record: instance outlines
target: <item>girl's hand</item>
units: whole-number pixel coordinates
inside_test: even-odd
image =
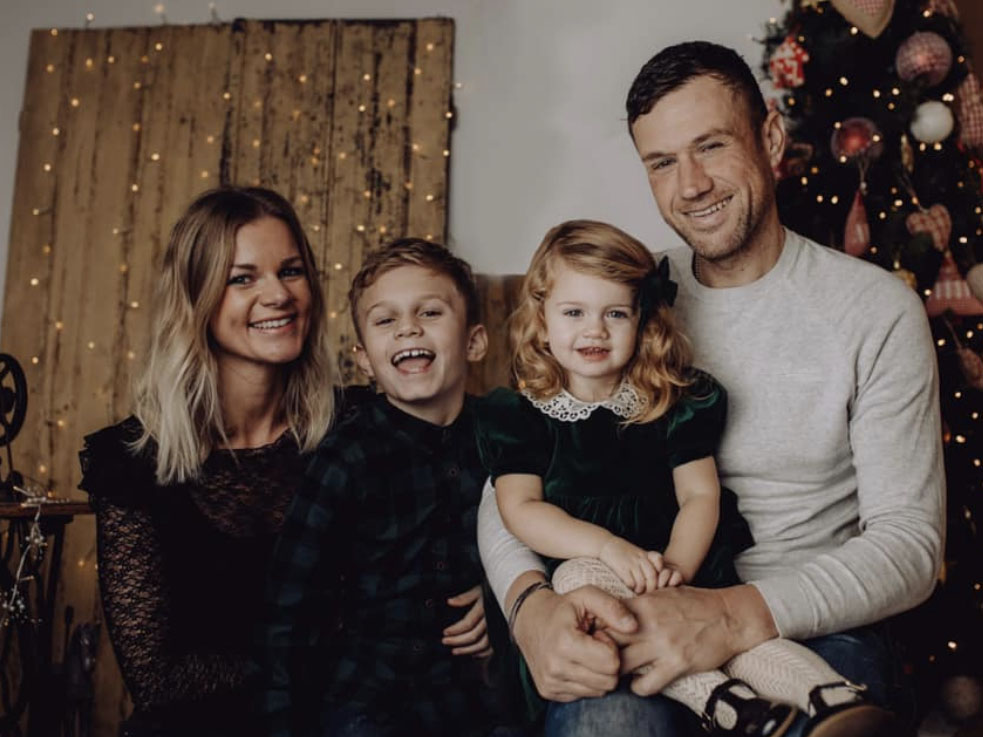
[[[454,607],[471,607],[464,617],[444,630],[443,644],[452,648],[451,652],[455,655],[471,655],[476,658],[485,658],[493,653],[489,642],[483,604],[482,589],[479,584],[462,593],[448,599],[448,604]]]
[[[657,584],[658,588],[674,587],[682,585],[684,581],[682,574],[677,570],[667,565],[659,574]]]
[[[604,544],[598,554],[599,559],[610,567],[626,585],[637,594],[647,593],[653,591],[657,588],[659,572],[650,557],[650,553],[622,538],[612,535]]]
[[[666,561],[661,553],[654,551],[650,551],[647,555],[657,572],[656,588],[676,587],[685,583],[682,573],[674,566]]]

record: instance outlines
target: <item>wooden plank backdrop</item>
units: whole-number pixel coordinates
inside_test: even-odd
[[[29,416],[14,446],[15,466],[62,497],[80,497],[77,453],[84,435],[128,415],[130,382],[146,348],[150,329],[149,306],[159,257],[172,223],[197,193],[222,183],[261,184],[279,190],[295,204],[311,239],[328,297],[331,336],[346,381],[353,379],[352,332],[346,304],[348,282],[367,252],[398,235],[415,235],[444,240],[452,85],[453,21],[452,20],[262,22],[121,29],[35,31],[32,36],[13,205],[1,345],[24,364],[29,386]],[[94,528],[91,518],[79,518],[68,528],[57,611],[71,603],[78,621],[100,620],[95,567]],[[112,652],[103,636],[96,675],[95,734],[111,736],[128,708]],[[55,659],[61,659],[62,634],[56,631]]]

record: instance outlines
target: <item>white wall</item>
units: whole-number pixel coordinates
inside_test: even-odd
[[[452,141],[449,244],[483,273],[524,272],[531,253],[549,227],[567,218],[588,217],[614,222],[655,248],[670,245],[678,239],[660,220],[625,128],[623,106],[628,86],[641,65],[664,44],[701,37],[736,47],[756,71],[763,51],[755,41],[768,17],[783,14],[781,0],[349,0],[215,0],[220,18],[368,18],[445,16],[456,19],[455,79],[464,85],[454,93],[459,115]],[[0,0],[0,284],[5,273],[18,139],[18,117],[22,105],[30,29],[83,26],[86,12],[95,13],[94,26],[154,25],[162,21],[154,10],[157,0]],[[209,21],[209,0],[163,0],[168,23],[189,24]]]

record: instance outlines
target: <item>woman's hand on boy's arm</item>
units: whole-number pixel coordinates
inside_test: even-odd
[[[449,605],[455,607],[470,607],[464,617],[444,630],[443,644],[452,648],[451,652],[455,655],[471,655],[477,658],[489,657],[493,652],[488,638],[481,585],[476,585],[470,589],[447,600]]]

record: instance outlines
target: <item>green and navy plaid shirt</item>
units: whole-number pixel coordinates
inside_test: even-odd
[[[273,558],[269,594],[270,612],[265,638],[269,682],[264,702],[272,734],[298,734],[317,723],[318,714],[345,705],[394,722],[407,734],[483,734],[491,728],[487,695],[473,658],[453,655],[441,641],[443,629],[461,618],[468,610],[449,606],[445,601],[479,583],[483,577],[476,545],[476,511],[485,477],[475,446],[472,398],[467,398],[461,414],[449,427],[438,427],[399,411],[380,394],[351,407],[316,451],[303,486],[290,507]]]

